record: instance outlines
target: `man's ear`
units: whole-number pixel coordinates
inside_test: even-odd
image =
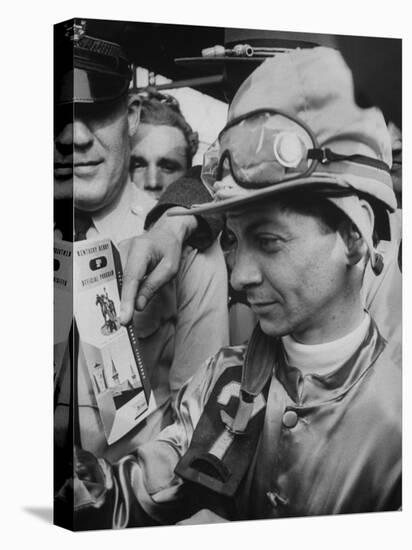
[[[374,213],[368,201],[360,200],[362,220],[359,220],[362,230],[362,234],[358,227],[347,217],[340,225],[339,230],[346,247],[346,253],[348,265],[356,265],[369,253],[368,245],[364,238],[367,238],[371,247],[372,243],[372,237],[374,225]]]
[[[128,101],[128,129],[129,137],[132,137],[136,133],[140,120],[141,106],[141,102],[139,98],[135,96],[129,96]]]
[[[353,222],[346,218],[339,226],[339,233],[341,234],[345,247],[346,257],[348,266],[352,266],[358,264],[367,252],[367,247],[359,231]]]

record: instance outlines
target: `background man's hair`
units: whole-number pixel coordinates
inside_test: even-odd
[[[140,94],[141,107],[140,122],[155,125],[164,125],[173,127],[179,129],[182,133],[185,139],[187,147],[186,148],[187,166],[189,169],[192,165],[192,160],[198,149],[199,143],[199,137],[197,132],[194,132],[182,113],[177,99],[172,96],[160,93],[154,90],[149,90],[144,94]]]

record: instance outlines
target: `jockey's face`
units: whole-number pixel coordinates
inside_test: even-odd
[[[228,256],[232,268],[231,283],[235,290],[246,292],[248,302],[258,318],[263,332],[272,336],[291,334],[300,342],[317,343],[334,339],[339,331],[340,315],[344,316],[348,306],[345,302],[348,288],[346,246],[341,234],[325,227],[319,218],[289,210],[281,209],[274,201],[228,213],[227,230],[232,243]]]

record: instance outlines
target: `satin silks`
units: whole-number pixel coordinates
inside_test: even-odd
[[[209,509],[228,520],[255,519],[395,510],[401,507],[401,368],[392,362],[384,341],[372,320],[366,337],[354,354],[339,368],[323,376],[312,374],[303,375],[297,368],[287,364],[281,341],[268,338],[257,328],[248,347],[224,348],[207,364],[181,392],[177,405],[175,423],[164,430],[156,440],[138,448],[136,453],[111,466],[104,460],[95,461],[95,468],[101,472],[88,476],[95,481],[89,489],[87,479],[81,482],[75,517],[86,526],[90,513],[100,527],[121,527],[137,525],[174,523],[204,508]],[[96,479],[102,479],[100,491],[96,490]]]
[[[396,509],[400,507],[401,477],[401,397],[400,370],[384,358],[385,343],[372,322],[366,339],[354,355],[341,367],[325,376],[311,375],[302,376],[299,370],[286,364],[282,344],[272,345],[272,355],[261,340],[262,332],[256,330],[250,344],[257,353],[255,359],[264,371],[271,358],[276,364],[275,373],[270,384],[269,395],[264,390],[264,410],[255,402],[256,416],[252,417],[245,433],[232,434],[221,408],[221,398],[216,400],[216,395],[222,395],[220,384],[230,373],[225,372],[214,389],[200,422],[194,433],[191,446],[175,471],[185,479],[213,489],[219,494],[233,496],[231,503],[226,499],[228,519],[283,517]],[[218,462],[223,449],[219,442],[226,436],[218,435],[220,415],[226,432],[232,435],[232,445]],[[252,457],[247,444],[260,429],[259,422],[264,414],[265,419],[258,440],[258,446]],[[210,471],[216,476],[234,480],[240,478],[245,469],[248,473],[238,484],[210,482]],[[253,363],[248,354],[244,364],[253,372]],[[242,391],[240,391],[238,414],[242,407]],[[216,426],[214,435],[207,435],[211,426]],[[246,469],[243,464],[251,458]],[[196,477],[194,466],[199,469]]]

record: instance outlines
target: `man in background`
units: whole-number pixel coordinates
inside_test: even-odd
[[[181,111],[178,101],[171,96],[149,91],[148,93],[139,95],[140,105],[140,122],[136,132],[131,139],[130,174],[131,179],[139,189],[145,190],[153,199],[157,200],[163,191],[172,183],[184,175],[192,166],[192,160],[197,151],[199,143],[198,134],[192,130]]]
[[[156,202],[129,180],[130,138],[137,132],[141,103],[127,96],[131,74],[129,64],[118,44],[101,40],[87,35],[84,28],[75,21],[74,29],[68,30],[61,40],[59,61],[56,65],[56,91],[54,171],[55,237],[67,240],[110,238],[119,249],[124,263],[128,250],[128,239],[144,232],[144,218]],[[228,341],[226,273],[223,255],[217,245],[203,255],[188,247],[184,249],[176,278],[164,288],[144,313],[134,315],[133,322],[143,361],[152,389],[150,405],[151,413],[144,422],[113,445],[107,446],[87,369],[79,356],[78,389],[79,444],[98,455],[113,459],[123,455],[131,447],[152,437],[172,420],[171,407],[172,396],[193,373],[199,354],[205,359]],[[66,364],[66,372],[62,382],[55,411],[55,440],[57,448],[63,448],[66,442],[70,413],[70,370]],[[66,63],[62,63],[66,52]]]

